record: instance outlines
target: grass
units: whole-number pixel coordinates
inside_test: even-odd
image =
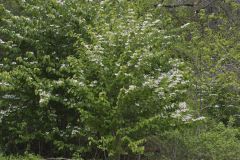
[[[14,156],[16,155],[12,156],[13,155],[7,156],[0,154],[0,160],[41,160],[42,158],[41,157],[30,154],[29,154],[22,156],[18,155]]]

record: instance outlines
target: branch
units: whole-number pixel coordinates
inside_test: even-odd
[[[214,0],[202,0],[204,1],[200,1],[200,3],[187,3],[173,4],[162,4],[161,6],[166,8],[170,8],[185,7],[193,7],[195,11],[196,10],[203,9],[207,7],[213,3],[214,2],[216,1]],[[161,2],[163,3],[163,1]]]

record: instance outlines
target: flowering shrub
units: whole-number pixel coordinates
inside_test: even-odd
[[[131,2],[124,0],[119,1],[61,0],[44,1],[40,0],[18,0],[17,2],[18,9],[14,12],[0,5],[0,86],[0,137],[1,135],[0,145],[4,153],[16,153],[33,152],[47,157],[56,156],[71,157],[89,159],[100,158],[104,159],[108,157],[116,159],[125,154],[135,155],[144,153],[147,137],[160,134],[182,125],[187,125],[192,122],[204,120],[206,118],[192,110],[193,106],[192,99],[186,96],[192,93],[188,90],[192,85],[193,68],[188,67],[190,62],[177,55],[181,45],[186,45],[190,51],[200,38],[198,31],[193,33],[193,43],[186,40],[189,28],[197,24],[185,23],[175,27],[169,14],[156,16],[155,12],[140,11],[135,1]],[[196,54],[198,48],[191,53]],[[159,5],[156,10],[162,9]],[[150,4],[156,1],[152,0]]]

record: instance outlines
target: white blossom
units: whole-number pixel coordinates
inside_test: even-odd
[[[58,85],[62,85],[64,82],[61,80],[57,80],[59,81],[56,81],[57,86]]]
[[[39,104],[42,105],[48,103],[49,100],[51,96],[50,92],[44,91],[43,92],[40,88],[39,92],[41,93],[39,93],[40,97]]]
[[[20,98],[15,96],[17,95],[8,94],[6,94],[2,96],[2,98],[7,99],[18,99]]]
[[[57,4],[58,3],[62,5],[66,2],[63,0],[57,0]]]
[[[129,88],[130,92],[132,90],[136,90],[134,89],[138,88],[134,85],[130,85]]]
[[[207,117],[201,116],[195,119],[192,120],[194,121],[198,121],[203,120]]]
[[[179,28],[183,28],[182,29],[187,27],[190,23],[187,23],[183,25]]]
[[[192,115],[190,114],[186,114],[188,115],[184,115],[182,118],[182,121],[187,122],[191,120],[192,119]]]
[[[180,102],[179,104],[179,108],[181,112],[185,112],[188,111],[186,102]]]
[[[4,44],[5,43],[1,38],[0,40],[0,44]]]
[[[5,82],[0,82],[0,86],[10,86],[10,84]]]

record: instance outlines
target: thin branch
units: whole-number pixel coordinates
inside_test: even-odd
[[[187,3],[173,4],[162,4],[161,6],[166,8],[170,8],[185,7],[191,7],[195,8],[195,10],[203,9],[207,7],[213,3],[214,2],[216,1],[214,0],[206,0],[208,1],[204,0],[206,1],[201,1],[201,2],[196,4],[194,3]],[[161,2],[163,3],[163,1]]]

